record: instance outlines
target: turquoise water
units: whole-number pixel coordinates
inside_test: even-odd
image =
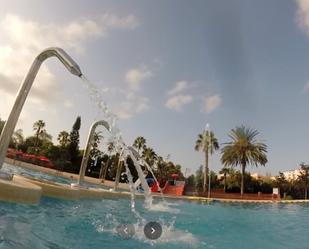
[[[309,205],[291,204],[286,205],[280,204],[225,204],[221,203],[201,204],[184,202],[162,203],[164,202],[154,203],[152,210],[146,209],[141,201],[136,203],[137,216],[130,210],[130,200],[88,200],[70,201],[58,200],[50,198],[42,198],[40,205],[25,205],[0,202],[0,249],[21,248],[42,249],[46,248],[59,249],[91,248],[95,249],[108,247],[112,249],[123,248],[133,249],[156,248],[168,249],[172,248],[221,249],[225,248],[284,249],[304,249],[309,247]],[[68,179],[9,165],[5,165],[4,169],[13,173],[68,184],[72,182]],[[143,232],[143,227],[149,221],[158,221],[163,227],[163,234],[157,241],[147,240]],[[136,232],[133,238],[125,240],[118,236],[115,230],[118,224],[130,223],[134,225]]]
[[[137,210],[144,220],[137,219],[131,211],[129,200],[92,200],[66,201],[47,198],[42,198],[40,205],[25,205],[0,202],[0,248],[26,248],[37,249],[51,248],[55,249],[66,248],[91,248],[95,249],[108,248],[114,249],[121,248],[135,249],[160,248],[164,249],[175,248],[211,248],[224,249],[228,248],[283,249],[303,249],[308,248],[309,238],[308,234],[309,230],[309,206],[291,204],[287,205],[267,204],[260,205],[252,204],[201,204],[182,202],[170,204],[170,212],[150,211],[145,209],[141,202],[137,202]],[[163,236],[155,242],[148,241],[143,234],[143,225],[148,221],[159,221],[163,226]],[[122,223],[130,223],[135,224],[136,233],[134,237],[128,240],[121,239],[115,232],[115,227]],[[160,203],[156,210],[160,210]]]
[[[12,165],[6,164],[3,165],[3,170],[17,175],[21,175],[27,177],[34,178],[40,180],[45,180],[54,182],[64,184],[70,185],[71,183],[75,183],[76,181],[59,176],[56,176],[41,172],[28,169]],[[83,186],[87,187],[96,188],[108,188],[101,185],[84,182]]]

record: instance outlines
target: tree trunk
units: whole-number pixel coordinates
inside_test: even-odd
[[[308,186],[306,184],[305,189],[305,200],[307,200],[308,194]]]
[[[224,173],[224,193],[226,193],[226,173]]]
[[[241,178],[241,196],[243,196],[244,192],[244,182],[245,168],[245,164],[244,163],[240,166],[242,167],[241,171],[242,169]]]
[[[205,152],[205,162],[204,177],[203,192],[205,193],[207,190],[208,172],[209,174],[208,169],[208,147]]]
[[[38,152],[37,154],[38,149],[39,137],[39,130],[36,135],[36,138],[34,146],[35,153],[37,156]]]

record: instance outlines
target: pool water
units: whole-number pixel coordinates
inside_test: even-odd
[[[183,202],[170,203],[170,212],[160,212],[162,203],[157,204],[156,211],[150,211],[144,208],[142,202],[137,202],[136,208],[142,219],[138,218],[130,211],[130,200],[90,200],[68,201],[46,198],[42,198],[40,205],[28,205],[0,202],[0,248],[58,249],[89,248],[95,249],[108,248],[115,249],[119,248],[138,249],[157,248],[172,249],[192,248],[203,249],[207,248],[230,249],[252,248],[257,249],[303,249],[308,248],[309,242],[309,205],[290,204],[286,205],[278,204],[224,204],[220,203],[202,204]],[[163,234],[157,241],[150,241],[143,235],[143,226],[149,221],[159,221],[163,226]],[[136,232],[133,238],[126,240],[119,237],[115,230],[118,224],[130,223],[135,225]]]
[[[123,248],[133,249],[156,248],[192,248],[201,249],[213,248],[221,249],[225,248],[284,249],[300,249],[309,248],[309,204],[226,204],[222,203],[202,204],[177,201],[172,203],[156,202],[150,210],[145,208],[140,200],[136,204],[137,214],[131,212],[130,200],[88,200],[68,201],[49,198],[42,198],[39,205],[28,205],[0,202],[0,248],[24,248],[39,249],[50,248],[57,249],[64,248],[68,249],[83,248],[104,248],[108,247],[112,249]],[[4,170],[16,174],[66,184],[73,183],[70,179],[9,165],[4,165]],[[157,221],[163,226],[163,235],[156,241],[147,240],[143,232],[144,225],[150,221]],[[119,224],[134,224],[135,230],[135,236],[128,240],[123,239],[117,234],[116,228]],[[90,183],[88,187],[100,187],[102,186]]]
[[[51,175],[46,173],[20,167],[8,164],[4,164],[3,166],[3,170],[14,174],[23,176],[33,178],[40,180],[45,180],[54,182],[64,184],[70,185],[72,183],[76,183],[76,180],[72,180],[64,177]],[[102,185],[89,183],[87,182],[83,182],[83,186],[85,187],[92,188],[102,188],[107,189],[109,188]]]

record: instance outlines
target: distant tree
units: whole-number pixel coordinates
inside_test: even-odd
[[[205,192],[207,189],[207,185],[209,166],[208,167],[209,161],[209,153],[213,155],[214,151],[219,149],[219,144],[217,139],[212,131],[205,130],[202,134],[199,134],[195,144],[195,150],[198,151],[202,151],[205,155],[204,175],[203,180],[203,191]]]
[[[309,165],[304,164],[306,163],[302,163],[300,164],[301,168],[300,175],[298,177],[297,181],[304,190],[304,196],[306,200],[308,197],[309,178]]]
[[[275,177],[275,180],[274,185],[279,188],[280,192],[280,195],[284,193],[284,191],[285,193],[289,184],[285,176],[282,172],[279,172],[279,175]]]
[[[189,186],[195,186],[196,184],[195,180],[195,176],[193,174],[191,175],[188,177],[187,176],[186,185]]]
[[[177,174],[178,176],[177,180],[185,180],[185,178],[181,170],[181,165],[177,164],[172,163],[174,162],[169,161],[164,163],[163,166],[164,167],[162,171],[163,173],[160,180],[160,185],[164,186],[165,182],[171,178],[173,174]]]
[[[204,165],[200,165],[200,166],[196,172],[195,177],[196,187],[198,191],[199,191],[203,190],[204,182],[203,166]]]
[[[11,142],[14,148],[19,149],[20,147],[24,142],[24,138],[22,129],[19,129],[14,132],[12,137]]]
[[[236,166],[240,164],[242,177],[241,178],[241,195],[245,194],[244,193],[244,181],[245,169],[248,164],[254,165],[256,166],[261,165],[265,166],[267,162],[267,146],[263,143],[256,140],[256,136],[260,133],[256,130],[251,129],[244,126],[241,126],[231,130],[229,137],[233,140],[230,142],[226,143],[222,151],[222,155],[221,159],[222,163],[226,166]]]
[[[103,137],[102,132],[98,131],[100,132],[95,132],[93,136],[93,141],[92,139],[91,145],[90,158],[96,158],[102,155],[102,153],[99,149],[100,142],[102,141]]]
[[[185,178],[181,170],[182,166],[180,164],[176,164],[174,168],[171,170],[170,171],[170,175],[175,174],[179,175],[178,176],[178,179],[181,180],[185,180]]]
[[[43,130],[40,134],[39,138],[42,140],[51,142],[52,141],[52,137],[49,133],[48,134],[46,130]]]
[[[214,171],[211,170],[210,173],[210,180],[211,188],[219,188],[220,184],[220,182],[217,175]]]
[[[54,146],[52,142],[48,139],[44,139],[43,138],[42,143],[40,147],[39,154],[48,157],[46,158],[50,158],[51,157],[51,153],[50,153]]]
[[[76,168],[77,166],[79,155],[79,147],[80,137],[79,132],[81,125],[81,118],[79,115],[76,119],[76,120],[73,125],[72,130],[70,133],[70,134],[69,153],[72,165],[74,165]]]
[[[152,148],[148,147],[145,147],[142,153],[143,158],[147,163],[150,167],[153,167],[155,162],[157,158],[157,155]]]
[[[66,131],[61,131],[58,135],[57,139],[60,145],[60,147],[64,148],[68,147],[68,146],[70,142],[70,136],[68,132]]]
[[[28,149],[31,148],[32,148],[33,152],[34,151],[34,147],[36,143],[36,137],[34,136],[29,136],[31,137],[27,137],[24,141],[22,145],[21,144],[20,148],[24,153],[28,152]]]
[[[218,173],[223,174],[224,184],[224,193],[226,192],[227,180],[227,176],[231,171],[232,170],[228,167],[223,167],[220,171],[220,172]]]
[[[236,192],[240,190],[241,174],[239,171],[234,169],[235,168],[230,168],[229,174],[228,175],[226,179],[226,191],[229,192]]]
[[[141,151],[143,149],[145,149],[146,145],[146,139],[144,137],[140,136],[138,137],[134,140],[133,147],[135,147],[138,151],[139,155]]]
[[[168,180],[163,178],[167,178],[165,176],[165,172],[164,172],[166,167],[166,163],[163,158],[164,157],[158,156],[157,157],[155,164],[156,162],[156,175],[159,181],[166,180]]]
[[[43,120],[40,120],[36,121],[33,125],[33,130],[35,131],[35,135],[36,139],[34,147],[35,152],[37,152],[39,143],[40,135],[46,130],[44,129],[46,125],[44,121]]]
[[[106,175],[108,171],[108,168],[111,161],[112,163],[112,153],[114,152],[115,148],[115,144],[113,142],[109,142],[107,145],[107,148],[108,156],[106,161],[105,164],[101,163],[101,167],[99,175],[99,178],[103,180],[101,181],[104,181],[106,177]]]

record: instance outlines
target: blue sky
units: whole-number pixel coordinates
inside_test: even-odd
[[[261,138],[268,146],[269,162],[265,168],[247,168],[253,172],[270,173],[296,168],[301,161],[309,162],[309,5],[309,0],[278,0],[164,1],[0,1],[0,91],[1,95],[0,118],[6,119],[21,81],[36,54],[46,47],[59,46],[65,49],[79,64],[85,75],[102,91],[102,95],[110,107],[119,117],[118,123],[127,144],[131,144],[135,137],[142,135],[156,152],[164,157],[170,154],[172,160],[193,172],[203,161],[203,154],[194,151],[194,145],[197,134],[209,123],[221,143],[227,142],[230,129],[243,124],[259,130]],[[32,133],[32,123],[40,118],[46,121],[48,130],[55,139],[60,130],[70,130],[77,115],[82,115],[81,144],[82,148],[90,124],[101,117],[91,102],[81,81],[68,73],[56,59],[49,59],[43,66],[29,96],[17,127],[23,128],[25,136]],[[218,152],[211,160],[211,167],[217,171],[221,166]]]

